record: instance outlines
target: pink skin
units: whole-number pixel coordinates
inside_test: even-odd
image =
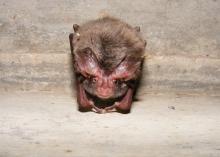
[[[138,71],[140,64],[140,62],[136,62],[130,58],[126,59],[122,62],[119,65],[112,73],[107,75],[103,69],[99,67],[99,65],[97,59],[93,53],[89,51],[90,52],[84,53],[85,52],[80,53],[76,56],[77,62],[75,66],[76,72],[78,72],[84,76],[85,78],[89,78],[92,77],[92,81],[96,86],[95,95],[100,98],[106,99],[110,98],[115,95],[114,94],[115,86],[115,81],[120,79],[121,80],[126,81],[132,79]],[[129,88],[120,102],[115,102],[112,106],[101,109],[95,106],[93,102],[87,98],[87,96],[83,87],[83,84],[78,81],[77,82],[77,88],[78,92],[77,95],[77,99],[79,106],[79,110],[83,111],[87,111],[92,110],[98,113],[102,113],[111,112],[115,110],[123,113],[124,112],[129,112],[131,107],[133,94],[134,89],[130,88]]]
[[[78,92],[77,93],[77,99],[79,106],[79,110],[82,111],[88,111],[94,109],[96,112],[101,113],[102,111],[101,109],[97,108],[91,100],[88,100],[87,95],[86,97],[85,90],[83,88],[81,83],[77,83]]]
[[[77,96],[77,100],[79,105],[80,103],[79,109],[82,110],[91,110],[93,107],[93,103],[90,101],[88,99],[82,86],[82,84],[78,83],[77,84],[77,91],[78,89]]]
[[[99,113],[114,112],[115,110],[123,113],[124,112],[129,112],[131,107],[132,102],[133,90],[134,89],[128,89],[128,90],[126,94],[120,102],[115,102],[112,106],[104,108],[105,109],[100,109],[94,105],[94,103],[86,97],[85,91],[82,86],[83,85],[79,83],[78,86],[77,100],[79,105],[79,110],[83,111],[87,111],[92,110],[95,112]]]
[[[85,91],[82,84],[78,82],[77,85],[78,92],[77,93],[77,99],[79,106],[79,110],[83,111],[87,111],[92,110],[98,113],[114,112],[115,110],[121,112],[126,112],[130,110],[132,102],[133,90],[134,89],[129,88],[125,95],[120,102],[115,102],[113,106],[107,107],[103,109],[99,109],[99,108],[95,106],[93,102],[87,98]],[[108,81],[99,81],[103,79],[99,79],[97,85],[98,85],[96,94],[97,94],[98,97],[106,99],[110,97],[113,93],[114,94],[112,89],[114,86],[111,82],[111,86],[109,86]],[[111,80],[110,78],[109,80]]]
[[[129,89],[126,94],[120,102],[113,103],[115,104],[109,107],[106,107],[104,110],[107,112],[113,112],[115,108],[117,110],[115,111],[124,112],[129,112],[131,107],[132,102],[133,90],[134,89]]]

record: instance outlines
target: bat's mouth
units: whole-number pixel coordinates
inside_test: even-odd
[[[104,109],[108,107],[110,107],[114,105],[116,104],[114,103],[120,102],[122,100],[126,93],[121,96],[115,98],[111,98],[105,99],[99,97],[91,94],[89,93],[85,90],[86,95],[88,99],[94,103],[95,107],[99,108],[100,109]]]

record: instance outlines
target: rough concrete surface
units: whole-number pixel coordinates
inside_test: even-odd
[[[67,94],[50,94],[44,92],[40,93],[1,93],[0,98],[0,157],[68,157],[86,157],[90,156],[111,157],[184,157],[220,157],[220,97],[213,97],[205,96],[201,97],[193,96],[188,97],[176,95],[146,95],[135,103],[131,113],[125,115],[117,113],[105,114],[97,114],[92,112],[84,113],[78,112],[74,98]]]

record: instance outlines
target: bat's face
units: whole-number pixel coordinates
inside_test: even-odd
[[[78,83],[81,84],[81,90],[84,90],[86,98],[95,106],[100,109],[113,106],[123,100],[127,96],[128,98],[129,89],[133,89],[135,85],[135,81],[140,70],[141,61],[136,59],[133,57],[126,57],[121,60],[122,61],[111,70],[103,68],[101,64],[93,52],[90,48],[86,48],[82,50],[80,50],[76,53],[75,60],[75,67],[77,74]],[[132,99],[133,94],[130,94],[128,99]]]

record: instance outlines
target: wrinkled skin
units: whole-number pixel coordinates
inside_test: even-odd
[[[77,76],[78,96],[78,102],[81,106],[80,107],[81,110],[89,110],[93,108],[96,112],[100,113],[109,112],[113,111],[115,109],[120,112],[124,112],[125,113],[130,111],[134,89],[134,84],[135,74],[139,71],[141,62],[138,62],[130,58],[125,59],[111,72],[106,73],[106,71],[100,67],[96,58],[92,51],[90,49],[86,49],[82,51],[84,52],[79,52],[76,58],[76,70],[80,76]],[[99,108],[95,106],[93,100],[89,99],[89,95],[97,97],[103,100],[122,98],[120,101],[116,101],[110,106],[103,108]]]
[[[120,58],[115,55],[115,60],[119,60],[118,62],[113,64],[112,68],[108,69],[103,66],[103,61],[101,62],[98,57],[97,54],[92,46],[84,46],[87,44],[83,44],[84,47],[77,46],[77,44],[80,45],[79,39],[80,40],[78,32],[79,26],[75,24],[74,29],[77,33],[70,34],[70,45],[74,60],[73,59],[76,78],[77,95],[77,99],[79,106],[79,111],[85,112],[86,111],[93,111],[99,113],[113,112],[115,111],[123,113],[129,113],[130,111],[134,93],[136,89],[137,80],[139,79],[141,71],[141,66],[143,59],[142,57],[135,57],[131,55],[125,53],[124,58]],[[101,54],[106,52],[100,52]],[[84,38],[84,43],[86,43],[85,40]],[[114,49],[113,45],[111,48]]]

